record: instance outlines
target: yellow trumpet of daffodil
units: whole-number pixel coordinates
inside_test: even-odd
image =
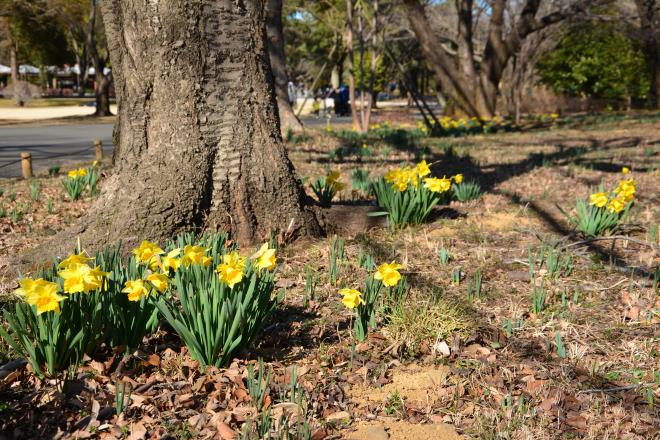
[[[621,173],[625,175],[629,173],[630,171],[630,169],[629,168],[624,166],[625,167],[622,167]]]
[[[26,303],[36,306],[37,312],[39,314],[49,311],[59,312],[60,308],[59,303],[67,298],[58,294],[58,287],[57,283],[47,281],[41,278],[35,280],[26,278],[19,281],[19,288],[13,291],[18,295],[23,297]]]
[[[135,256],[138,263],[145,263],[152,264],[152,260],[155,256],[163,254],[165,252],[155,243],[145,240],[141,242],[138,248],[137,248],[132,251]]]
[[[255,267],[258,269],[273,270],[276,266],[276,250],[269,247],[269,243],[264,243],[256,253],[251,257],[256,260],[255,262]]]
[[[454,176],[454,180],[456,184],[460,184],[463,180],[463,175],[459,173]]]
[[[590,200],[589,204],[597,207],[600,208],[604,207],[607,203],[608,201],[608,197],[606,193],[604,192],[599,192],[590,195]]]
[[[122,290],[123,293],[127,293],[129,301],[134,301],[132,302],[140,301],[141,297],[147,297],[149,294],[149,292],[145,285],[143,280],[139,279],[137,280],[129,280],[125,282],[125,286]]]
[[[216,271],[218,272],[220,281],[225,283],[231,288],[242,281],[244,275],[243,271],[245,264],[245,258],[240,256],[237,251],[233,251],[223,256],[222,263],[217,266]]]
[[[420,177],[424,177],[430,174],[431,172],[429,167],[425,160],[423,160],[417,164],[415,168],[416,174]]]
[[[181,259],[177,258],[181,252],[181,249],[174,249],[161,258],[161,268],[163,272],[167,273],[171,270],[176,273],[181,264]]]
[[[206,249],[199,246],[186,245],[183,250],[183,256],[181,260],[182,264],[186,267],[188,267],[193,264],[204,264],[204,258],[206,255]]]
[[[58,264],[58,268],[61,269],[67,268],[72,265],[79,264],[85,264],[94,259],[88,256],[84,251],[78,254],[73,254],[63,260]]]
[[[66,268],[58,272],[58,276],[65,280],[63,285],[65,293],[86,293],[101,288],[103,284],[103,279],[109,275],[109,273],[101,271],[99,266],[92,268],[86,264],[71,264]]]
[[[611,199],[607,206],[607,209],[612,212],[618,213],[622,211],[625,207],[626,205],[626,201],[621,197],[617,197],[612,199]]]
[[[164,274],[157,273],[153,273],[148,275],[146,279],[148,281],[155,287],[158,292],[162,293],[168,288],[169,284],[169,278]]]
[[[87,170],[83,168],[79,168],[81,169],[72,170],[68,172],[68,177],[76,179],[75,178],[83,177],[87,175]]]
[[[374,276],[374,279],[381,280],[384,285],[389,287],[393,287],[398,283],[401,278],[401,275],[398,270],[403,268],[403,266],[393,261],[390,263],[384,263],[379,266]]]
[[[345,288],[339,290],[339,294],[343,296],[342,301],[343,305],[348,308],[351,309],[357,308],[356,307],[361,304],[364,304],[364,300],[362,298],[362,294],[358,290]]]

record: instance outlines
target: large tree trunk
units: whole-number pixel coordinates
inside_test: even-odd
[[[649,104],[653,108],[659,108],[660,104],[660,10],[655,0],[635,0],[636,5],[640,19],[640,24],[642,37],[644,44],[644,52],[649,72],[650,82]]]
[[[284,43],[282,19],[282,0],[268,0],[266,5],[267,21],[268,52],[274,79],[276,95],[281,127],[284,130],[292,129],[298,131],[303,129],[302,124],[295,114],[289,101],[288,86],[289,79],[286,70],[286,61],[284,49]]]
[[[304,206],[307,199],[298,183],[280,137],[272,78],[267,57],[263,7],[259,0],[245,1],[240,5],[216,0],[170,1],[166,5],[135,0],[103,0],[102,9],[118,98],[119,112],[115,131],[114,172],[104,186],[102,194],[83,223],[68,233],[81,235],[83,245],[91,248],[120,239],[131,244],[143,239],[164,241],[178,231],[199,227],[226,230],[240,243],[252,243],[266,238],[271,230],[292,234],[320,234],[321,230],[311,209]]]

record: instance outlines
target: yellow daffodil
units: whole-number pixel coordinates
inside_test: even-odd
[[[421,162],[417,164],[415,170],[417,175],[421,177],[424,177],[430,174],[431,172],[429,167],[425,160],[422,160]]]
[[[338,181],[341,176],[340,172],[338,171],[330,171],[326,176],[326,183],[331,184]]]
[[[165,252],[155,243],[144,240],[139,246],[139,247],[133,250],[133,253],[136,257],[138,263],[147,263],[152,264],[152,260],[154,256],[160,255]]]
[[[374,278],[382,281],[384,285],[390,287],[394,286],[398,283],[401,278],[401,274],[397,271],[403,268],[403,266],[393,261],[390,263],[384,263],[379,266],[375,274],[374,273]]]
[[[37,312],[39,314],[50,311],[60,312],[60,308],[59,303],[67,298],[58,294],[58,287],[57,283],[45,281],[42,278],[36,281],[34,290],[30,296],[26,297],[26,301],[30,304],[36,306]]]
[[[87,170],[83,168],[79,168],[81,169],[72,170],[68,172],[68,177],[75,179],[76,178],[83,177],[87,175]]]
[[[199,246],[185,245],[183,252],[182,263],[186,268],[193,264],[204,264],[204,258],[206,255],[206,249]]]
[[[218,272],[220,281],[225,283],[232,289],[236,284],[240,283],[244,276],[243,271],[245,264],[245,258],[239,256],[239,255],[235,250],[225,255],[223,257],[222,263],[218,265],[216,271]]]
[[[38,295],[34,298],[34,302],[30,304],[37,306],[37,315],[49,311],[60,312],[60,302],[66,299],[66,297],[62,296],[57,293],[57,284],[53,283],[50,283],[51,285],[42,289]]]
[[[81,292],[86,293],[101,288],[103,284],[103,279],[109,275],[107,272],[101,271],[99,267],[92,268],[85,264],[73,264],[64,269],[59,271],[58,274],[64,281],[64,291],[67,293],[77,293]]]
[[[58,268],[63,269],[75,264],[85,264],[94,259],[89,257],[84,251],[78,254],[73,254],[63,260],[58,264]]]
[[[608,201],[608,197],[606,193],[602,192],[597,192],[599,193],[591,194],[590,196],[590,200],[589,204],[600,208],[604,207],[607,203]]]
[[[149,292],[145,285],[143,280],[137,279],[139,280],[130,280],[125,282],[125,286],[122,290],[123,293],[127,293],[129,301],[140,301],[142,296],[147,297]]]
[[[360,304],[364,304],[361,292],[354,289],[344,288],[338,291],[343,297],[342,302],[344,306],[350,309],[354,309]]]
[[[635,183],[633,179],[630,179],[621,181],[618,186],[615,190],[615,192],[618,196],[623,198],[627,202],[634,200],[634,195],[636,191]]]
[[[25,298],[26,299],[33,294],[39,282],[45,280],[41,279],[34,280],[29,278],[19,279],[19,288],[14,290],[15,294]]]
[[[158,292],[163,293],[167,288],[169,284],[169,278],[166,276],[168,275],[155,273],[147,276],[147,280],[155,287]]]
[[[560,116],[559,115],[555,113],[551,113],[553,114],[550,114],[550,116],[552,119],[556,119]]]
[[[19,281],[19,288],[15,290],[15,293],[23,297],[26,303],[36,306],[38,314],[50,311],[60,312],[59,302],[67,298],[58,294],[58,287],[57,283],[47,281],[41,278],[35,280],[29,279],[23,279]]]
[[[455,184],[460,184],[463,180],[463,175],[459,173],[454,176],[454,181],[457,183]]]
[[[276,250],[269,247],[269,243],[264,243],[256,253],[251,257],[256,260],[255,262],[255,267],[258,269],[273,270],[276,266]]]
[[[432,192],[445,192],[451,188],[451,180],[444,177],[442,179],[438,178],[426,178],[424,181],[424,186]]]
[[[607,209],[612,212],[618,213],[622,211],[625,207],[626,205],[626,201],[621,197],[618,197],[611,199],[609,203],[607,205]]]
[[[94,160],[92,165],[93,167],[97,167],[99,164],[98,160]]]
[[[630,169],[629,168],[624,166],[621,171],[621,173],[625,175],[629,173],[630,171]]]
[[[177,258],[181,251],[180,249],[174,249],[161,258],[161,268],[163,272],[167,273],[171,270],[175,272],[177,271],[181,264],[181,259]]]

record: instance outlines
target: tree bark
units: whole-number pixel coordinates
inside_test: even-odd
[[[84,247],[91,249],[119,240],[132,245],[146,239],[164,242],[177,232],[194,228],[225,230],[240,243],[252,243],[265,239],[270,231],[287,233],[291,236],[302,234],[318,235],[322,232],[302,188],[298,184],[281,140],[272,76],[267,56],[264,10],[259,0],[245,1],[240,4],[215,0],[170,0],[166,5],[136,0],[103,0],[102,10],[118,98],[118,120],[115,127],[114,173],[106,182],[100,197],[82,223],[68,232],[70,236],[80,236]]]
[[[86,42],[87,50],[93,66],[95,70],[95,94],[96,110],[94,115],[100,117],[108,116],[112,115],[110,108],[110,104],[109,91],[112,81],[110,77],[104,73],[107,64],[107,60],[102,58],[97,45],[96,34],[97,7],[96,0],[90,0],[90,9]]]
[[[17,58],[17,44],[13,39],[10,43],[10,64],[11,76],[13,95],[16,105],[22,107],[24,104],[20,91],[20,87],[19,68]]]
[[[447,53],[437,39],[425,14],[424,6],[420,0],[404,0],[409,21],[427,60],[434,71],[443,92],[451,98],[452,103],[469,116],[488,118],[494,116],[500,83],[505,68],[510,59],[520,48],[523,41],[531,34],[584,10],[594,0],[578,0],[565,9],[557,10],[538,19],[535,17],[543,0],[525,0],[518,16],[513,24],[505,24],[504,16],[507,0],[492,0],[487,40],[481,58],[481,62],[477,64],[472,33],[472,0],[455,0],[458,13],[457,52],[455,57]],[[505,28],[512,29],[505,33]]]
[[[360,132],[362,131],[361,121],[357,110],[355,88],[355,67],[353,33],[353,18],[354,8],[352,0],[346,0],[347,8],[346,39],[346,46],[349,59],[349,73],[348,77],[349,81],[349,97],[353,128]]]
[[[644,52],[649,72],[650,83],[649,104],[651,108],[660,108],[660,10],[655,0],[635,0],[635,2],[640,20],[640,24],[644,48]]]
[[[268,53],[274,80],[280,123],[283,130],[291,129],[295,131],[299,131],[303,129],[302,123],[295,114],[290,103],[288,91],[288,84],[289,80],[286,70],[286,60],[285,56],[282,17],[282,0],[268,0],[266,4],[267,22],[266,30],[268,39]]]

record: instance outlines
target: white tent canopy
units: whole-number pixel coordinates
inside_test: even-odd
[[[0,64],[0,74],[10,74],[11,72],[11,68],[8,66]]]
[[[22,74],[40,74],[40,69],[37,67],[30,65],[20,65],[19,68],[19,73]]]

